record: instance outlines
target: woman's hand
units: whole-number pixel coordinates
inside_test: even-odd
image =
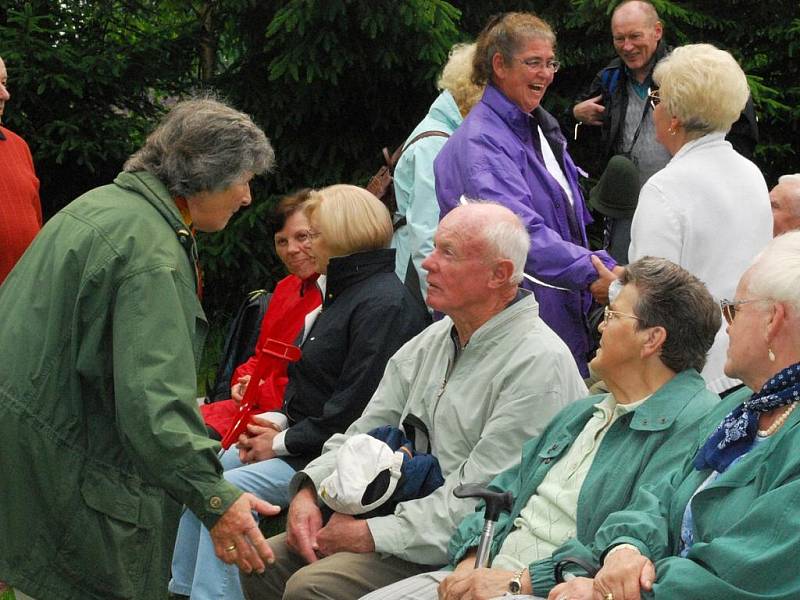
[[[269,459],[276,457],[273,447],[273,438],[281,431],[279,426],[272,422],[258,417],[253,417],[252,422],[247,425],[247,433],[240,436],[237,445],[239,452],[239,458],[241,462],[247,464]]]
[[[509,582],[516,576],[517,572],[498,569],[483,568],[479,569],[461,569],[455,571],[441,582],[438,587],[438,600],[489,600],[505,594],[509,589]],[[521,594],[532,594],[532,588],[529,573],[525,571],[521,579]]]
[[[548,600],[602,600],[602,598],[598,598],[594,589],[593,579],[584,577],[576,577],[552,588],[548,596]]]
[[[237,406],[241,404],[249,382],[252,376],[249,375],[245,375],[238,379],[236,383],[231,388],[231,397],[234,401]]]
[[[603,566],[594,579],[594,589],[601,599],[606,598],[616,600],[640,600],[640,590],[650,591],[655,580],[655,569],[652,562],[633,548],[623,548],[606,556]]]

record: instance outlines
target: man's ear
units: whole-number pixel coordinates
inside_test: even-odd
[[[661,40],[661,39],[663,35],[663,26],[661,22],[659,21],[658,20],[654,26],[655,34],[655,36],[657,40]]]
[[[492,273],[489,284],[491,288],[499,288],[508,285],[509,281],[512,277],[514,273],[514,265],[512,260],[508,259],[499,259],[494,264],[492,268]]]
[[[667,334],[666,329],[662,326],[655,326],[641,332],[646,335],[645,342],[642,347],[642,357],[644,358],[655,355],[659,355],[667,338]]]

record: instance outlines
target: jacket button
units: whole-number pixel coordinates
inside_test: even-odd
[[[221,498],[217,496],[212,496],[209,501],[209,504],[211,508],[217,510],[221,508],[222,506],[222,502]]]

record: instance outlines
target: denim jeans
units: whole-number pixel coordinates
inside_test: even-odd
[[[240,586],[238,566],[226,564],[217,558],[209,532],[191,511],[186,510],[181,518],[172,563],[172,578],[169,584],[169,592],[190,596],[192,600],[245,600]],[[232,447],[221,458],[225,479],[246,492],[250,492],[262,499],[285,508],[289,504],[288,485],[296,471],[281,459],[272,459],[245,465],[238,460],[238,451]]]

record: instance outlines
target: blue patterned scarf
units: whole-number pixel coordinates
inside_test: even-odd
[[[779,372],[765,384],[759,392],[755,393],[726,417],[697,453],[693,464],[696,470],[711,468],[721,473],[737,458],[749,450],[757,434],[757,428],[760,414],[800,400],[800,363],[796,363]]]

